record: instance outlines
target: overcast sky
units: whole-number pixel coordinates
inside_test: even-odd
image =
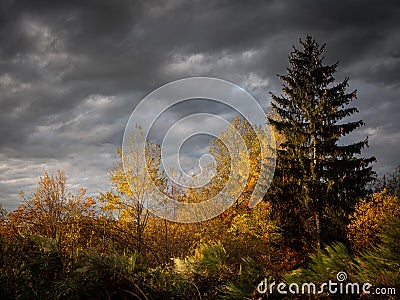
[[[64,170],[72,187],[86,187],[91,194],[109,189],[107,172],[117,160],[116,149],[121,146],[125,126],[134,107],[144,96],[160,86],[174,80],[194,76],[210,76],[227,80],[247,89],[266,109],[270,100],[269,92],[279,93],[281,84],[275,75],[285,73],[288,55],[292,45],[307,34],[314,36],[319,42],[327,44],[325,63],[340,61],[336,78],[341,81],[346,75],[350,77],[350,89],[358,89],[358,99],[354,103],[360,110],[359,116],[367,125],[349,138],[355,140],[369,136],[370,147],[364,152],[365,156],[376,155],[375,170],[380,174],[391,171],[399,164],[400,132],[399,102],[400,92],[400,6],[398,1],[180,1],[113,1],[109,0],[97,1],[23,1],[1,0],[0,8],[0,204],[13,210],[19,203],[18,193],[22,190],[29,194],[43,171]],[[191,109],[207,112],[207,103],[192,104]],[[188,109],[176,107],[176,112]]]

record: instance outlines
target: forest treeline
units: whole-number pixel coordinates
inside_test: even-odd
[[[303,299],[323,298],[330,299],[378,299],[378,295],[367,295],[361,291],[348,295],[336,295],[326,291],[318,295],[309,294],[288,296],[274,292],[261,293],[256,287],[266,278],[271,282],[313,282],[318,285],[336,279],[337,273],[346,272],[348,282],[371,283],[373,292],[378,288],[400,293],[400,166],[392,173],[378,179],[373,169],[374,157],[364,158],[361,150],[368,145],[368,139],[345,145],[339,140],[365,124],[361,120],[345,121],[359,111],[351,104],[356,98],[356,91],[347,92],[349,78],[337,83],[333,76],[339,64],[325,65],[323,55],[325,48],[308,35],[289,55],[289,67],[286,74],[279,76],[283,84],[281,95],[272,95],[272,108],[267,117],[273,131],[253,125],[238,117],[210,145],[210,154],[215,158],[215,174],[210,182],[201,188],[194,188],[195,182],[184,188],[169,180],[161,167],[160,146],[146,140],[145,154],[134,146],[145,137],[139,125],[132,137],[129,152],[118,151],[120,159],[108,173],[113,189],[90,196],[83,187],[75,192],[69,191],[66,176],[60,169],[55,175],[45,172],[30,195],[21,195],[21,204],[16,210],[8,212],[2,207],[0,217],[0,299]],[[156,217],[147,209],[154,184],[164,193],[179,201],[200,202],[217,195],[233,175],[232,168],[236,168],[235,176],[246,176],[244,186],[242,178],[234,178],[241,195],[233,205],[216,218],[198,223],[175,223]],[[257,182],[273,175],[272,183],[262,201],[252,209],[247,207]],[[234,155],[248,158],[248,165],[233,165],[229,153],[229,143],[236,143],[235,132],[239,132],[247,149]],[[277,154],[274,174],[265,174],[275,164],[273,160],[261,161],[262,151],[268,151],[267,155]],[[396,295],[384,295],[382,299],[396,299]]]

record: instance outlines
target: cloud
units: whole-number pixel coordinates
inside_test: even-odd
[[[369,135],[370,147],[364,154],[378,157],[377,169],[380,173],[392,170],[400,161],[398,156],[400,124],[398,118],[400,89],[399,80],[400,11],[398,1],[387,1],[383,4],[375,1],[209,1],[133,1],[129,0],[73,1],[7,1],[0,2],[0,203],[14,209],[19,202],[18,190],[32,191],[33,185],[44,170],[65,169],[72,186],[83,185],[92,191],[109,187],[106,173],[116,159],[116,148],[120,146],[125,125],[133,109],[144,96],[160,86],[174,80],[192,76],[207,76],[221,78],[235,83],[249,91],[266,109],[270,99],[268,92],[280,93],[281,83],[275,74],[284,74],[291,46],[307,34],[313,35],[322,43],[327,42],[326,63],[339,62],[337,80],[350,76],[350,89],[358,89],[358,99],[354,104],[361,110],[358,116],[366,122],[366,126],[351,138],[359,139]],[[168,124],[192,112],[214,112],[229,118],[233,115],[225,108],[211,103],[192,101],[185,105],[174,107],[155,124],[153,135],[162,134]],[[190,146],[186,145],[185,151],[189,152]]]

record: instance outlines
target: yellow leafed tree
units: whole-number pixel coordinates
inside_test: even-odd
[[[356,206],[354,213],[350,217],[350,222],[348,226],[348,237],[354,250],[361,250],[376,245],[379,240],[379,235],[387,217],[390,216],[400,217],[400,202],[397,196],[391,195],[386,192],[386,190],[382,190],[382,191],[374,193],[370,199],[362,199]]]
[[[66,178],[65,173],[59,170],[56,176],[49,174],[45,172],[34,191],[31,195],[23,199],[23,203],[14,211],[9,214],[9,224],[16,232],[24,234],[38,234],[42,236],[58,240],[63,250],[72,252],[90,244],[91,238],[94,233],[91,228],[95,217],[95,201],[90,197],[85,196],[87,190],[80,188],[76,194],[72,194],[68,189],[66,185]]]
[[[118,213],[118,220],[121,225],[133,228],[135,233],[134,238],[136,242],[136,249],[140,252],[144,245],[143,237],[149,218],[149,212],[147,208],[151,205],[153,189],[156,186],[162,189],[164,184],[164,178],[163,174],[160,170],[160,165],[161,159],[159,146],[145,139],[144,134],[140,126],[136,126],[135,130],[129,138],[129,145],[123,153],[119,149],[120,162],[110,171],[110,180],[114,185],[119,193],[119,197],[111,197],[103,209],[108,209]],[[145,151],[139,148],[145,145]]]

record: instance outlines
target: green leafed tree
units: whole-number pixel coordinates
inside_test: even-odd
[[[305,40],[301,40],[299,49],[294,46],[289,58],[290,66],[287,70],[287,74],[278,76],[283,81],[282,95],[272,95],[272,104],[273,112],[269,117],[269,121],[277,132],[284,136],[284,141],[278,150],[277,165],[274,181],[271,190],[277,218],[283,223],[291,237],[299,237],[309,245],[319,247],[322,243],[345,235],[341,232],[346,215],[351,211],[356,199],[366,195],[366,184],[372,180],[374,176],[371,165],[375,158],[365,158],[360,155],[363,148],[367,146],[367,139],[346,145],[339,140],[365,124],[360,120],[345,120],[359,111],[351,106],[351,102],[356,99],[356,91],[348,92],[348,77],[336,84],[334,77],[338,64],[328,65],[323,64],[325,45],[321,46],[312,37],[307,36]]]

